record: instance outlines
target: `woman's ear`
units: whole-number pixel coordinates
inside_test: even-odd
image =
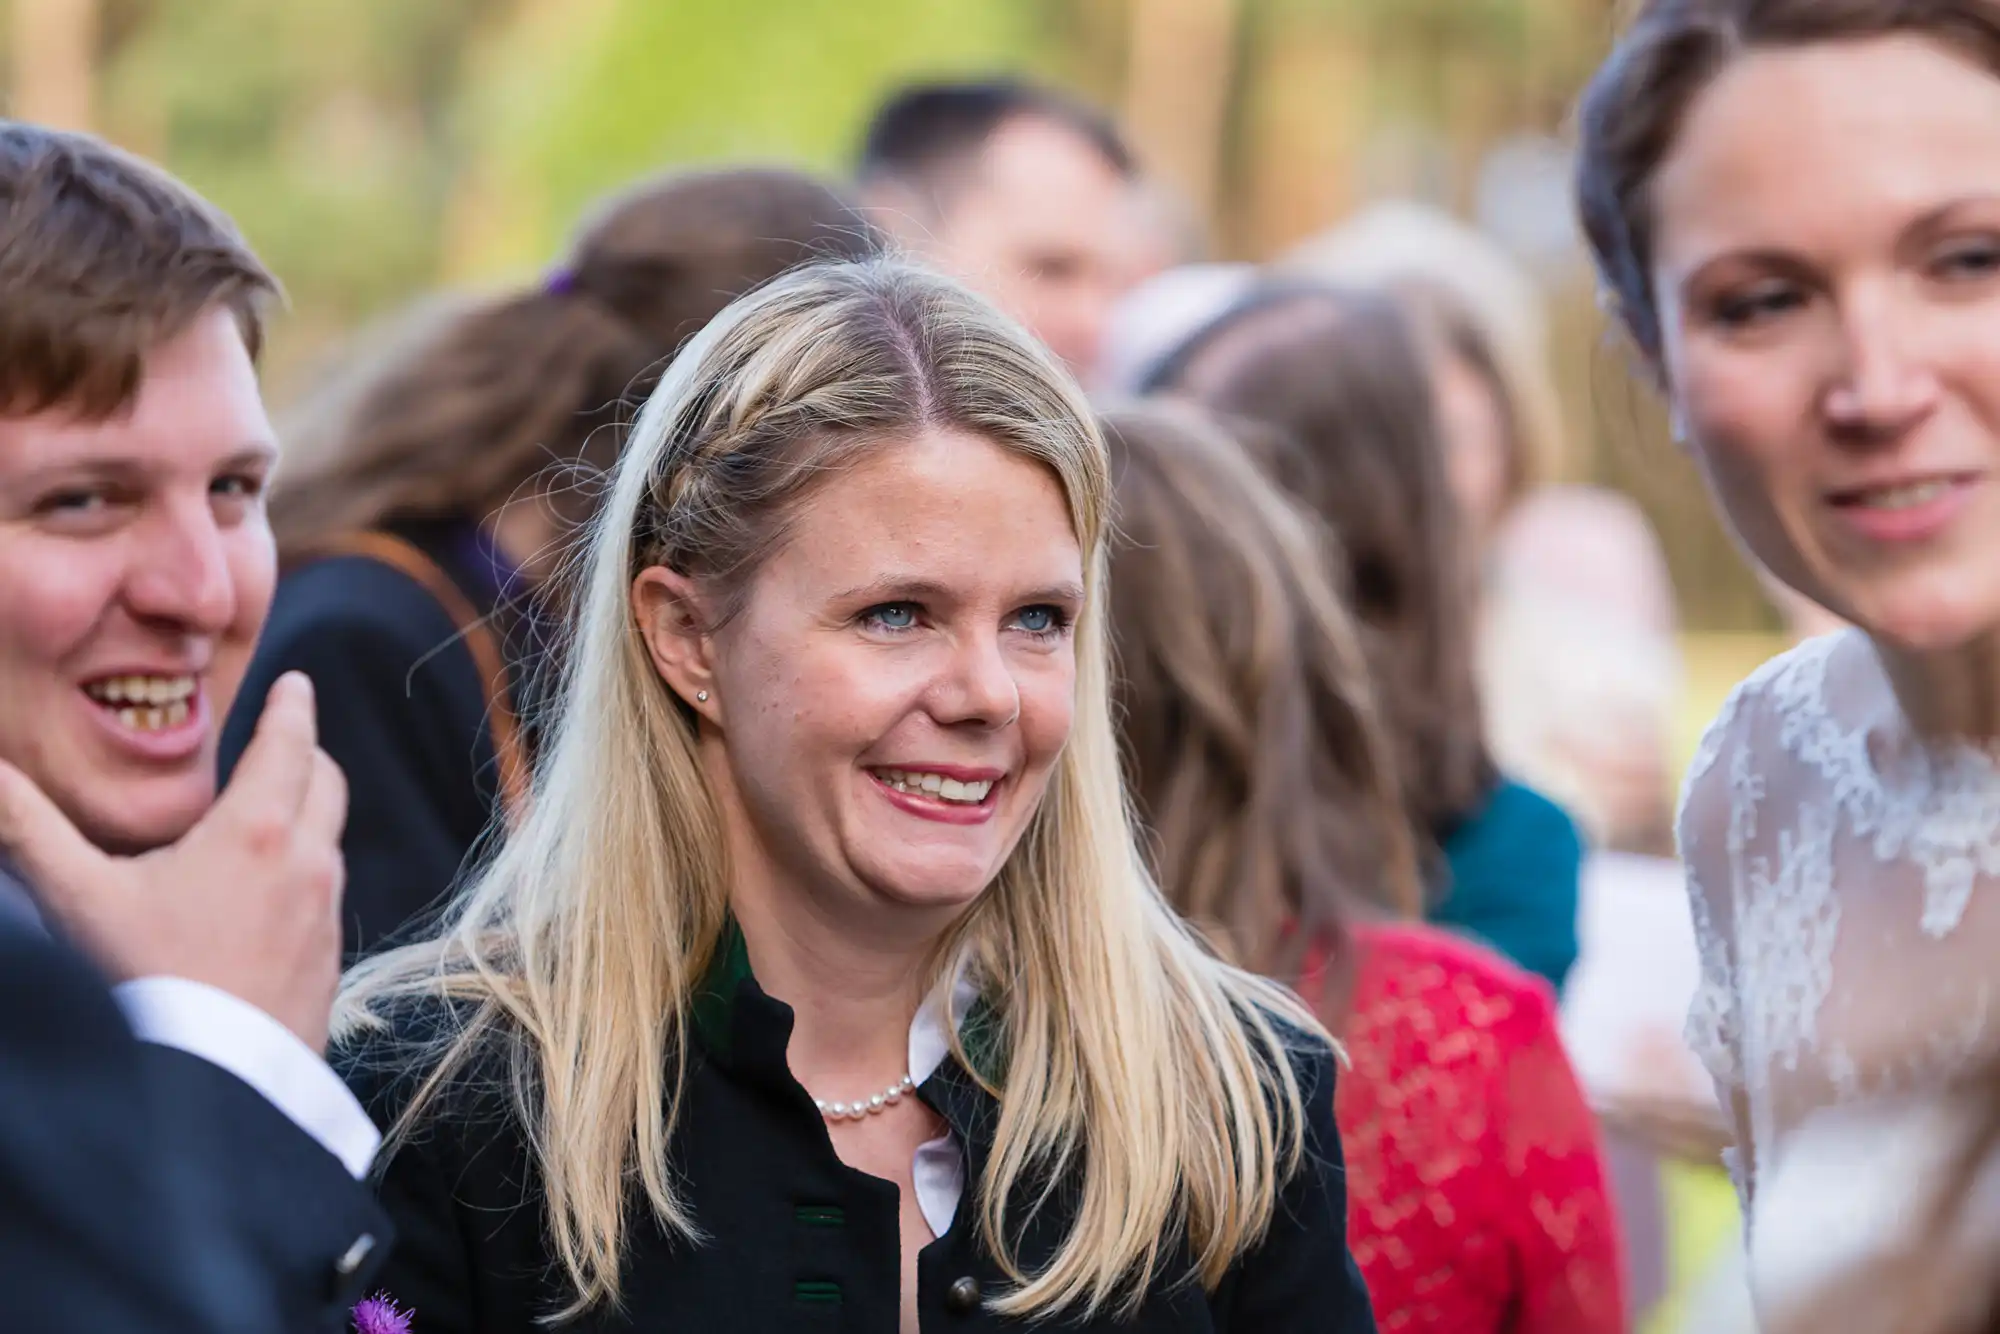
[[[713,723],[721,722],[721,705],[713,665],[714,643],[707,629],[708,620],[692,579],[660,565],[645,568],[635,577],[631,592],[632,611],[653,666],[663,682],[691,708]]]

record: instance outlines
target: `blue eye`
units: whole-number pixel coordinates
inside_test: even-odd
[[[892,631],[901,631],[915,628],[917,620],[917,607],[912,603],[892,603],[872,608],[865,612],[863,619],[879,628]]]
[[[1069,617],[1061,608],[1048,605],[1039,605],[1025,608],[1017,615],[1016,624],[1021,630],[1037,638],[1045,639],[1058,637],[1068,629]]]

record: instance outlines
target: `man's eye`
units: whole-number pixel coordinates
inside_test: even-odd
[[[261,493],[263,488],[262,479],[247,475],[233,475],[217,479],[211,486],[211,494],[236,498],[253,498]]]
[[[107,507],[109,503],[108,497],[101,491],[78,489],[55,492],[45,496],[37,506],[38,512],[55,515],[76,515],[93,513]]]

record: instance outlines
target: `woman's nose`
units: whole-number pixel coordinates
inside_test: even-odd
[[[1020,697],[1019,684],[996,635],[980,635],[964,638],[954,648],[951,663],[935,693],[934,715],[940,723],[969,724],[998,727],[1011,723],[1019,713]]]
[[[1833,432],[1861,444],[1899,437],[1916,425],[1938,404],[1940,391],[1938,377],[1913,337],[1907,313],[1890,300],[1856,301],[1844,312],[1840,358],[1823,392],[1822,411]]]

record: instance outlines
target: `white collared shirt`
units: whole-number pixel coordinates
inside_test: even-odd
[[[358,1180],[367,1174],[381,1141],[380,1133],[351,1091],[318,1054],[276,1020],[248,1002],[204,983],[156,975],[115,984],[113,995],[138,1039],[173,1047],[214,1064],[244,1082],[334,1156]],[[38,928],[46,929],[35,903],[0,869],[0,898],[8,911],[23,914]]]
[[[949,1022],[963,1020],[980,994],[967,954],[933,989],[913,1018],[908,1045],[908,1073],[917,1086],[934,1074],[949,1053]],[[943,1135],[919,1146],[913,1160],[913,1182],[919,1208],[934,1236],[943,1236],[951,1225],[964,1190],[965,1152],[948,1127]]]

